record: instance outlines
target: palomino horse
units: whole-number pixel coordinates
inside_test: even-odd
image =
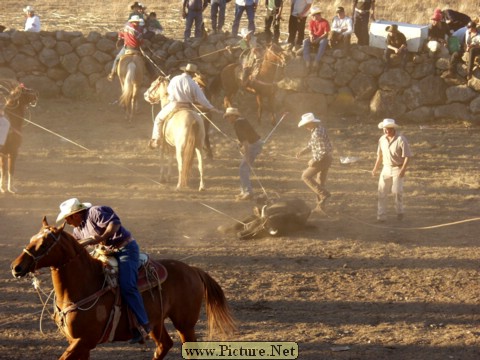
[[[4,146],[0,153],[0,192],[5,193],[6,189],[10,193],[15,193],[16,191],[13,185],[13,179],[16,160],[18,156],[19,150],[22,140],[22,130],[28,107],[35,107],[38,99],[38,93],[31,89],[26,88],[23,84],[17,81],[3,78],[0,82],[0,96],[5,97],[6,101],[5,113],[10,123],[10,130]],[[7,186],[5,191],[4,183],[6,179]]]
[[[276,87],[275,80],[278,70],[285,66],[285,57],[281,48],[275,44],[271,44],[265,51],[261,62],[258,69],[253,70],[258,72],[255,78],[248,86],[245,90],[251,92],[256,96],[257,106],[257,121],[261,121],[264,100],[266,100],[270,109],[272,125],[275,123],[275,97]],[[230,64],[223,68],[220,74],[221,84],[224,91],[224,107],[232,107],[233,97],[242,86],[241,75],[241,65],[237,63]]]
[[[18,278],[46,267],[50,267],[55,294],[55,320],[69,342],[69,346],[61,356],[60,360],[86,360],[90,358],[90,351],[103,341],[126,341],[132,338],[126,305],[122,304],[120,316],[117,323],[112,325],[113,309],[116,302],[117,288],[109,284],[104,275],[102,262],[92,257],[83,246],[64,230],[64,225],[57,227],[49,226],[44,217],[42,229],[31,238],[30,242],[12,263],[11,268],[13,276]],[[216,331],[226,335],[235,332],[235,324],[222,289],[212,277],[200,269],[175,260],[153,260],[153,268],[158,269],[158,264],[164,265],[168,273],[167,279],[160,285],[156,284],[155,288],[143,292],[143,299],[152,330],[149,334],[156,344],[153,360],[163,359],[174,344],[164,325],[165,318],[170,318],[178,333],[182,342],[196,341],[195,328],[204,298],[206,303],[209,337]]]
[[[142,83],[145,70],[145,64],[142,56],[139,52],[127,53],[123,56],[122,56],[118,64],[117,70],[121,85],[122,91],[119,101],[120,105],[125,109],[126,118],[131,122],[137,107],[137,95]]]
[[[194,149],[197,157],[200,180],[199,191],[205,190],[203,175],[203,165],[202,150],[204,146],[205,132],[205,128],[202,120],[197,112],[190,108],[180,108],[173,110],[173,115],[163,122],[163,134],[161,150],[162,158],[161,177],[162,181],[169,177],[173,160],[172,152],[167,149],[165,145],[169,145],[175,148],[178,170],[178,177],[177,190],[183,188],[187,187],[189,175],[193,160]],[[169,81],[167,77],[160,76],[151,85],[145,94],[145,99],[152,104],[160,102],[161,106],[165,106],[169,102],[167,89]],[[167,174],[165,177],[165,164],[164,166],[165,153],[169,154],[167,169]]]

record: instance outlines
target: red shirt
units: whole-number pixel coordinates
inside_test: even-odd
[[[309,30],[311,34],[314,38],[317,38],[321,36],[330,31],[330,26],[328,22],[328,21],[322,18],[322,19],[318,21],[313,19],[309,21]]]
[[[133,25],[132,23],[127,23],[124,28],[123,31],[119,35],[120,38],[124,39],[124,43],[126,47],[138,49],[142,43],[143,34],[142,33],[142,29],[141,27],[137,25]]]

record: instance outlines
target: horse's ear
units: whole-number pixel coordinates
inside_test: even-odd
[[[61,226],[60,225],[57,229],[60,231],[58,232],[62,232],[63,231],[66,224],[66,222],[64,221]]]
[[[42,220],[42,224],[45,228],[46,227],[50,225],[48,224],[46,216],[44,216]]]

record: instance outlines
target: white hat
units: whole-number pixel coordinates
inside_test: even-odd
[[[309,123],[320,123],[321,121],[320,119],[316,119],[313,113],[305,113],[307,114],[303,114],[301,119],[299,123],[298,122],[298,127],[301,127]]]
[[[316,6],[312,7],[310,11],[310,15],[313,15],[319,13],[321,14],[322,12],[320,8]]]
[[[183,71],[195,73],[199,70],[198,69],[196,65],[191,63],[186,63],[188,64],[179,68]]]
[[[389,128],[397,128],[400,126],[396,124],[394,119],[388,118],[387,118],[383,120],[383,121],[378,124],[378,128],[380,129]]]
[[[90,203],[82,203],[76,198],[72,198],[65,201],[61,204],[60,205],[60,212],[58,216],[56,221],[58,222],[65,219],[67,217],[78,212],[85,210],[91,207],[93,205]]]
[[[27,13],[32,12],[34,12],[34,8],[31,6],[26,6],[23,10],[23,12]]]
[[[240,116],[240,113],[238,109],[237,108],[229,107],[228,107],[225,112],[224,116],[223,116],[224,118],[231,115]]]
[[[249,34],[253,33],[253,30],[249,30],[246,28],[242,28],[240,31],[240,36],[243,38],[247,37]]]
[[[140,16],[138,15],[132,15],[128,21],[131,22],[140,22],[141,20]]]

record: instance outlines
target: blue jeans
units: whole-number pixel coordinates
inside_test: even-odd
[[[259,140],[254,143],[249,145],[249,154],[248,159],[245,154],[239,166],[239,168],[241,191],[242,194],[253,194],[252,183],[251,185],[250,176],[251,168],[253,165],[256,158],[260,153],[262,149],[263,145],[263,140]]]
[[[226,0],[220,0],[218,1],[220,2],[211,4],[211,18],[212,30],[215,31],[222,31],[225,22]],[[218,24],[217,21],[217,14],[218,16]]]
[[[190,38],[193,22],[195,22],[195,28],[194,32],[195,34],[195,38],[199,38],[202,37],[202,29],[203,17],[202,12],[200,9],[199,11],[195,10],[188,10],[186,20],[186,25],[184,35],[184,39],[186,39]]]
[[[325,51],[328,44],[328,39],[329,38],[325,37],[318,43],[318,48],[317,52],[315,56],[315,63],[319,63],[321,58],[323,55]],[[311,43],[309,38],[308,38],[303,41],[303,57],[306,62],[310,62],[310,56],[312,43]]]
[[[254,7],[253,5],[241,6],[236,4],[235,7],[235,15],[233,24],[232,29],[232,34],[233,36],[237,36],[241,18],[243,14],[245,10],[247,14],[248,24],[248,30],[251,31],[255,32],[255,24],[254,20],[255,12]]]
[[[125,302],[135,315],[140,325],[145,325],[149,323],[148,317],[144,307],[143,299],[137,287],[139,260],[139,248],[137,242],[133,240],[114,255],[118,262],[119,272],[119,286],[122,299]]]

